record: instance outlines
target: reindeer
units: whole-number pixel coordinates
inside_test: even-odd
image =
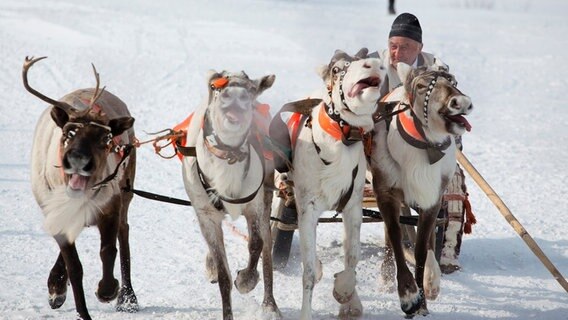
[[[54,309],[61,307],[65,301],[68,280],[72,287],[76,309],[81,319],[91,319],[87,309],[82,282],[83,269],[74,243],[84,227],[94,225],[99,228],[101,239],[100,255],[103,266],[103,274],[95,294],[100,302],[110,302],[118,297],[116,308],[118,311],[135,312],[138,308],[137,300],[131,284],[130,269],[129,228],[126,214],[133,194],[120,191],[128,184],[133,184],[135,173],[135,149],[121,148],[134,140],[133,119],[130,115],[126,105],[117,97],[103,89],[99,91],[99,76],[94,66],[96,89],[80,89],[66,95],[59,100],[52,99],[33,89],[28,83],[28,70],[36,63],[46,57],[34,59],[26,57],[22,73],[24,86],[30,93],[51,105],[41,116],[35,130],[32,152],[32,163],[31,178],[33,194],[45,217],[44,228],[57,242],[60,252],[48,278],[49,304]],[[120,245],[122,287],[114,277],[113,272],[117,251],[116,245],[117,237]]]
[[[321,265],[316,255],[316,229],[319,217],[324,211],[333,210],[342,213],[344,228],[345,269],[335,275],[333,295],[340,304],[339,317],[345,318],[362,316],[363,309],[355,287],[356,281],[355,269],[360,258],[360,231],[362,220],[362,196],[365,180],[366,162],[362,137],[373,129],[373,116],[380,93],[379,86],[384,74],[380,67],[380,59],[367,57],[368,50],[364,47],[354,57],[337,49],[329,64],[321,67],[318,71],[325,84],[324,90],[312,96],[320,96],[324,99],[309,99],[286,105],[282,109],[271,125],[271,136],[280,141],[277,133],[286,130],[277,129],[285,124],[292,128],[298,128],[299,133],[290,132],[293,170],[288,173],[288,179],[293,181],[293,188],[297,209],[303,268],[301,320],[312,319],[312,310],[311,303],[314,287],[321,277]]]
[[[275,79],[274,75],[265,76],[257,80],[252,80],[243,72],[236,73],[211,71],[207,76],[208,98],[193,114],[187,129],[187,139],[186,144],[193,152],[182,159],[183,177],[185,188],[195,210],[201,230],[209,249],[206,259],[206,269],[211,283],[218,282],[221,295],[223,319],[233,319],[231,300],[232,280],[226,256],[221,223],[227,213],[234,219],[241,215],[245,216],[248,227],[248,238],[249,260],[246,268],[238,271],[234,284],[242,295],[254,289],[259,280],[257,265],[262,252],[262,259],[264,286],[264,296],[262,307],[267,316],[277,318],[282,317],[273,296],[273,273],[272,268],[270,224],[270,206],[272,201],[274,169],[272,161],[266,160],[261,144],[264,131],[254,119],[259,116],[257,97],[272,85]]]
[[[400,101],[394,108],[392,117],[388,123],[383,121],[377,122],[374,130],[372,154],[369,160],[369,167],[373,177],[373,188],[380,211],[385,223],[386,233],[387,254],[382,266],[383,278],[390,279],[396,274],[398,293],[402,309],[409,317],[416,314],[427,315],[428,311],[425,298],[434,299],[439,294],[440,270],[433,251],[433,233],[444,190],[456,167],[456,147],[454,137],[462,134],[471,128],[464,116],[473,110],[471,99],[457,89],[454,77],[445,71],[422,68],[414,69],[400,62],[396,68],[404,85],[396,89],[383,102],[390,100]],[[410,273],[404,257],[399,220],[401,206],[403,202],[415,209],[419,214],[415,252],[415,277]],[[395,261],[391,260],[393,252]]]

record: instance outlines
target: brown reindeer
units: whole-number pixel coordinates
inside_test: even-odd
[[[25,88],[35,96],[52,105],[41,115],[35,131],[32,153],[31,181],[33,193],[45,216],[44,225],[47,232],[54,237],[61,251],[48,277],[49,304],[54,309],[61,307],[66,299],[67,282],[71,283],[77,311],[81,319],[91,319],[86,306],[82,282],[83,270],[74,242],[85,226],[97,225],[101,238],[100,254],[103,272],[96,294],[100,302],[110,302],[118,297],[116,309],[120,311],[135,312],[138,308],[137,299],[132,288],[130,276],[129,228],[126,214],[133,194],[120,191],[128,184],[133,183],[135,172],[135,150],[128,147],[134,138],[133,119],[130,115],[126,105],[117,97],[103,89],[99,91],[99,77],[93,65],[97,83],[95,89],[81,89],[68,94],[59,100],[51,99],[32,88],[28,83],[27,73],[31,66],[45,57],[35,59],[26,57],[22,74]],[[113,272],[117,251],[116,245],[117,237],[120,245],[122,287],[114,277]]]
[[[391,95],[397,96],[395,101],[400,101],[394,108],[394,115],[388,124],[383,121],[376,124],[370,166],[373,177],[373,187],[379,208],[385,223],[386,231],[387,254],[383,263],[383,278],[392,277],[396,274],[399,296],[402,310],[409,316],[428,313],[425,298],[435,299],[439,292],[440,270],[433,253],[432,236],[443,193],[456,168],[456,148],[454,137],[470,130],[470,126],[464,116],[473,110],[471,99],[457,89],[454,77],[445,71],[421,68],[414,69],[400,62],[396,68],[404,85],[396,89]],[[415,253],[415,277],[411,274],[406,263],[401,242],[401,228],[399,224],[399,218],[402,202],[418,210],[419,216]]]

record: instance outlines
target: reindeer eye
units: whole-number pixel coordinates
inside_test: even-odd
[[[420,90],[425,89],[427,86],[421,83],[417,83],[416,86],[417,89]]]
[[[105,143],[107,146],[111,144],[113,140],[112,141],[113,137],[111,133],[108,133],[105,138]]]
[[[337,67],[333,67],[332,71],[334,74],[338,73],[340,69],[338,68],[340,67],[335,66]]]
[[[76,133],[76,130],[69,130],[66,134],[66,138],[69,139],[73,139],[71,138],[75,137]]]

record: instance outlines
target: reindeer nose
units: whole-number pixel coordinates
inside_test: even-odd
[[[74,149],[69,151],[68,151],[66,155],[63,160],[63,164],[65,169],[72,169],[84,171],[89,172],[92,167],[92,157],[81,152],[78,150]]]
[[[471,100],[468,98],[464,96],[455,96],[450,99],[448,106],[450,109],[461,110],[469,110],[471,107]]]

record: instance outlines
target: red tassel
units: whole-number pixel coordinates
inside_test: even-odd
[[[472,232],[472,225],[477,223],[476,217],[475,216],[472,211],[471,205],[468,198],[468,194],[466,194],[466,198],[463,203],[464,203],[464,207],[466,214],[466,221],[464,227],[464,233],[469,234]]]

